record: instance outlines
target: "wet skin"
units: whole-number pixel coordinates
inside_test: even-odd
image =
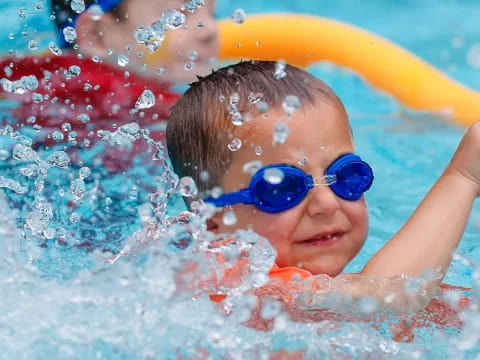
[[[296,266],[317,274],[338,275],[360,250],[366,238],[368,229],[368,215],[365,199],[350,201],[338,198],[328,186],[323,185],[313,188],[300,204],[289,210],[275,214],[262,212],[252,205],[233,205],[238,222],[232,226],[226,226],[222,221],[222,212],[218,213],[213,219],[217,225],[219,233],[250,228],[268,239],[278,252],[276,264],[281,267]],[[299,109],[290,120],[285,120],[285,115],[282,109],[269,109],[267,119],[261,115],[254,117],[252,121],[235,130],[233,136],[243,140],[242,148],[232,154],[232,162],[221,184],[224,192],[237,191],[248,186],[251,176],[243,171],[244,164],[259,159],[263,165],[279,163],[285,163],[298,167],[315,178],[323,176],[326,168],[342,154],[355,152],[346,113],[342,105],[333,100],[317,99],[314,106],[307,105]],[[272,136],[274,128],[278,121],[285,121],[291,130],[285,145],[272,145]],[[254,150],[255,146],[261,146],[264,151],[258,157]],[[305,157],[309,160],[306,165],[299,165],[298,161]]]
[[[93,21],[87,11],[80,16],[77,22],[78,41],[81,53],[88,57],[97,56],[116,64],[118,54],[130,54],[129,69],[142,73],[141,67],[146,60],[138,56],[139,52],[149,52],[147,48],[136,43],[133,34],[139,25],[148,25],[160,19],[163,13],[169,9],[179,10],[184,1],[176,0],[155,1],[147,0],[127,0],[121,3],[122,12],[129,15],[119,21],[110,13],[105,13],[99,21]],[[207,75],[212,69],[211,60],[219,53],[218,27],[213,15],[215,4],[214,0],[206,0],[204,7],[198,9],[193,13],[185,11],[186,19],[185,26],[168,32],[166,40],[158,50],[155,63],[150,65],[149,71],[154,72],[161,67],[165,69],[165,73],[158,80],[171,83],[187,83],[193,81],[196,75]],[[191,60],[189,55],[194,51],[198,53],[198,57],[194,62],[194,68],[190,70],[185,70],[185,64]],[[112,56],[107,55],[107,49],[114,51]],[[131,51],[127,50],[127,45],[131,45]],[[198,27],[198,23],[202,23],[203,27]]]

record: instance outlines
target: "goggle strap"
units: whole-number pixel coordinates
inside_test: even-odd
[[[241,191],[229,193],[222,195],[217,198],[208,198],[203,201],[213,203],[217,207],[222,207],[230,205],[234,205],[239,203],[248,204],[253,204],[252,194],[250,189],[242,189]]]

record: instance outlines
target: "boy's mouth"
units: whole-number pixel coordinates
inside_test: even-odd
[[[332,245],[338,242],[342,238],[345,233],[344,231],[338,230],[335,230],[331,231],[315,235],[305,240],[298,242],[301,244],[313,246],[325,246]]]

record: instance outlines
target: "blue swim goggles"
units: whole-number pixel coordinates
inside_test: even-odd
[[[358,156],[354,154],[348,153],[339,157],[326,169],[325,174],[319,181],[300,169],[290,165],[282,164],[274,164],[262,167],[252,176],[249,187],[236,192],[223,194],[217,198],[207,197],[204,201],[220,207],[241,203],[246,204],[252,204],[262,211],[269,213],[278,213],[292,208],[300,203],[311,189],[318,185],[328,185],[335,194],[343,199],[353,201],[360,199],[364,193],[371,187],[374,178],[372,168]]]

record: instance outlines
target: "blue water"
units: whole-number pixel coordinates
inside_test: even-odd
[[[92,202],[86,201],[74,211],[68,205],[70,180],[77,176],[79,167],[49,172],[45,193],[53,205],[51,226],[66,232],[64,237],[66,244],[58,247],[50,241],[45,249],[42,241],[25,241],[14,229],[22,230],[35,193],[34,189],[21,196],[7,190],[5,194],[11,207],[20,212],[1,212],[0,235],[5,238],[5,253],[0,264],[0,339],[0,358],[97,358],[101,359],[174,358],[174,350],[183,348],[187,355],[198,347],[207,347],[220,358],[227,353],[240,353],[246,358],[248,343],[273,349],[305,346],[314,353],[363,358],[372,353],[382,357],[429,358],[456,357],[449,345],[455,344],[455,336],[449,338],[440,331],[427,331],[412,344],[397,344],[366,326],[347,324],[343,334],[334,329],[323,329],[324,336],[316,335],[322,324],[308,326],[289,323],[288,331],[259,333],[241,326],[242,316],[236,313],[224,320],[205,297],[193,302],[186,296],[172,296],[175,286],[172,273],[180,261],[157,244],[156,250],[132,263],[121,262],[112,267],[103,260],[122,247],[129,236],[142,226],[142,211],[156,183],[152,172],[161,177],[163,171],[152,163],[113,175],[98,169],[86,179],[87,193],[96,197]],[[318,64],[309,70],[332,86],[346,105],[355,137],[356,151],[374,167],[377,182],[368,195],[371,228],[367,244],[346,270],[357,271],[400,228],[447,164],[465,129],[431,116],[406,110],[387,94],[379,93],[356,74],[329,64]],[[417,54],[464,84],[480,89],[480,69],[467,64],[467,52],[479,39],[480,4],[474,0],[401,0],[274,1],[217,1],[217,17],[226,17],[236,8],[242,7],[248,15],[261,12],[300,12],[329,17],[352,23],[387,37]],[[47,16],[46,4],[41,1],[0,1],[1,31],[0,51],[28,55],[27,43],[32,37],[40,41],[40,49],[44,49],[53,35],[53,27]],[[472,287],[472,268],[461,259],[480,262],[478,235],[480,228],[480,209],[476,204],[465,234],[444,282]],[[29,180],[14,175],[22,165],[0,162],[0,175],[11,175],[23,183]],[[182,207],[178,197],[170,200],[168,214],[176,214]],[[15,121],[6,115],[11,104],[2,101],[2,113],[12,125]],[[17,13],[21,6],[33,13],[22,20]],[[1,146],[6,147],[14,141],[0,135]],[[479,332],[473,319],[479,314],[472,314],[471,332]],[[213,337],[220,332],[225,341],[221,344]],[[32,10],[36,3],[44,4],[44,10]],[[43,158],[53,150],[38,150]],[[72,211],[81,219],[72,223]],[[478,354],[478,348],[473,348],[469,355]],[[331,338],[342,344],[334,347]]]

